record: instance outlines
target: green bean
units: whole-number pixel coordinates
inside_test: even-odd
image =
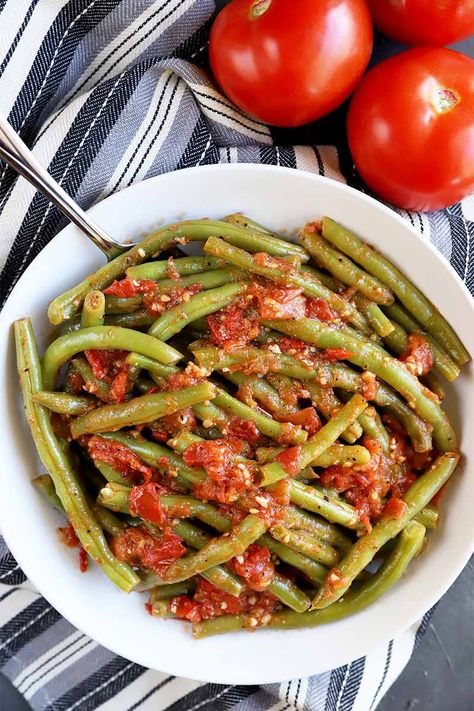
[[[208,315],[226,306],[240,293],[246,288],[247,284],[226,284],[228,285],[198,293],[191,297],[189,302],[180,304],[170,309],[161,315],[153,324],[150,328],[148,333],[156,338],[166,341],[195,319]]]
[[[319,585],[324,581],[327,573],[327,567],[309,557],[290,548],[286,545],[274,539],[268,534],[264,534],[259,538],[258,543],[266,547],[283,562],[288,564],[300,571],[310,580]]]
[[[181,277],[200,273],[225,267],[225,261],[205,256],[189,256],[181,258],[156,261],[152,261],[127,268],[126,273],[129,278],[138,280],[147,279],[162,280],[160,279],[168,278],[171,273],[177,274]]]
[[[256,541],[265,531],[265,523],[257,516],[250,514],[234,527],[230,533],[219,538],[213,539],[199,551],[183,558],[174,561],[164,572],[163,577],[167,582],[178,582],[203,572],[216,565],[224,563],[236,556],[244,553],[247,547]]]
[[[127,527],[126,523],[113,514],[113,513],[106,508],[94,502],[91,506],[92,512],[100,525],[109,535],[116,536],[123,532]]]
[[[437,510],[429,506],[426,506],[415,516],[415,520],[419,521],[422,524],[429,530],[434,530],[438,524],[439,514]]]
[[[144,439],[134,437],[125,433],[117,432],[110,433],[104,432],[100,432],[101,437],[119,442],[124,445],[141,458],[144,463],[154,467],[160,467],[160,461],[165,459],[168,463],[168,467],[171,471],[178,472],[181,477],[186,480],[189,486],[203,482],[207,476],[204,470],[196,467],[190,467],[186,466],[181,458],[168,448],[153,442],[149,442]]]
[[[346,594],[343,600],[336,605],[308,612],[301,615],[296,615],[291,611],[278,611],[272,616],[270,627],[280,629],[288,629],[302,627],[310,627],[335,621],[356,613],[378,600],[384,593],[398,581],[406,570],[409,564],[421,551],[425,535],[425,528],[417,522],[410,522],[401,533],[393,550],[376,574],[360,585],[357,589]]]
[[[371,531],[360,538],[339,564],[337,569],[329,574],[322,587],[313,601],[313,607],[317,609],[326,607],[339,599],[347,590],[355,578],[371,561],[383,545],[400,533],[410,520],[414,518],[428,503],[449,478],[455,469],[459,460],[459,455],[454,452],[448,452],[439,456],[431,467],[417,479],[404,495],[405,509],[396,519],[384,516],[375,524]],[[334,582],[338,583],[336,588]]]
[[[416,522],[411,522],[401,533],[393,550],[375,575],[362,583],[357,589],[346,594],[338,604],[322,609],[314,610],[300,614],[287,610],[276,611],[272,616],[268,626],[274,629],[292,629],[316,626],[322,624],[334,622],[349,616],[365,608],[376,601],[391,587],[396,584],[406,570],[409,564],[421,551],[425,534],[424,526]],[[208,636],[238,631],[244,628],[246,624],[246,618],[244,614],[237,616],[225,616],[193,623],[193,635],[195,639],[201,639]]]
[[[205,220],[197,221],[187,221],[170,225],[159,229],[149,235],[141,242],[109,262],[87,277],[76,286],[53,300],[48,309],[48,317],[51,323],[56,325],[76,314],[82,306],[86,293],[92,289],[102,290],[124,274],[126,270],[144,262],[176,244],[183,244],[189,241],[204,241],[211,235],[221,236],[226,230],[233,231],[227,224]]]
[[[321,454],[333,444],[344,430],[364,411],[367,406],[367,402],[361,395],[356,394],[345,406],[314,435],[307,440],[300,448],[298,453],[297,464],[300,471],[311,464]],[[267,464],[262,467],[263,481],[264,485],[272,483],[284,478],[288,477],[288,471],[280,463]]]
[[[166,344],[151,336],[129,329],[113,326],[100,326],[85,329],[62,336],[53,342],[47,349],[43,357],[42,365],[45,389],[53,389],[55,384],[56,376],[61,366],[79,352],[91,349],[120,349],[137,352],[167,364],[173,364],[182,358],[181,354]]]
[[[50,475],[44,474],[46,475],[41,475],[32,480],[32,483],[36,490],[40,492],[56,510],[60,513],[65,513],[64,508],[56,492],[53,481]]]
[[[71,416],[84,414],[95,408],[95,401],[89,398],[77,396],[62,392],[40,391],[32,396],[33,401],[45,407],[52,412]]]
[[[439,451],[448,451],[456,446],[456,436],[445,414],[437,402],[427,395],[419,381],[398,361],[390,356],[381,348],[369,340],[364,342],[358,338],[340,330],[310,319],[303,319],[297,322],[268,321],[263,323],[271,328],[275,328],[292,337],[301,339],[322,348],[336,347],[345,348],[353,352],[347,359],[363,368],[374,373],[403,395],[412,409],[421,417],[433,426],[433,434]]]
[[[283,439],[291,441],[292,443],[299,444],[307,441],[307,432],[299,427],[288,423],[280,423],[268,417],[262,413],[228,394],[225,390],[218,387],[213,401],[215,405],[221,408],[231,415],[253,422],[261,433],[270,437],[276,440]]]
[[[150,595],[150,604],[153,604],[158,601],[166,601],[178,596],[191,594],[195,588],[195,580],[191,579],[190,580],[182,581],[178,583],[160,585],[152,589]]]
[[[342,465],[349,463],[352,465],[362,465],[367,464],[370,460],[370,455],[368,451],[365,447],[358,445],[349,446],[336,443],[332,445],[311,462],[309,466],[326,468],[335,465]],[[257,461],[261,464],[265,464],[274,460],[276,456],[284,450],[284,448],[276,447],[264,447],[256,449],[256,453]]]
[[[144,355],[132,352],[126,358],[126,363],[133,368],[147,370],[151,375],[160,378],[163,382],[171,375],[179,371],[175,366],[165,365]]]
[[[284,522],[285,526],[305,531],[330,544],[346,553],[352,547],[352,540],[342,531],[338,527],[322,518],[313,515],[307,511],[296,506],[288,506],[284,512]]]
[[[115,326],[130,329],[148,329],[156,320],[156,316],[150,315],[146,309],[140,309],[130,313],[122,313],[105,315],[105,324],[108,326]]]
[[[112,295],[105,295],[105,314],[109,315],[138,313],[137,312],[143,305],[143,295],[138,295],[131,297],[119,297]]]
[[[407,309],[422,325],[430,333],[439,341],[441,345],[459,365],[466,363],[471,358],[452,328],[439,312],[413,284],[396,268],[384,257],[359,240],[356,236],[327,217],[323,218],[322,231],[324,237],[359,264],[367,271],[389,287]]]
[[[433,393],[437,396],[440,402],[445,398],[445,392],[443,386],[437,377],[433,372],[429,372],[424,376],[419,379],[423,384],[426,387]]]
[[[342,315],[348,317],[351,323],[365,329],[365,320],[361,319],[360,315],[355,307],[321,284],[316,278],[312,278],[309,274],[302,274],[294,267],[288,264],[283,268],[277,258],[268,257],[264,265],[259,263],[254,256],[215,237],[209,237],[203,248],[205,252],[221,258],[251,273],[257,274],[285,286],[293,286],[301,288],[307,296],[325,299],[329,305]]]
[[[334,392],[332,388],[321,385],[314,381],[305,381],[305,387],[309,392],[311,397],[312,403],[321,414],[329,421],[342,407],[342,403]],[[358,440],[362,434],[362,429],[358,421],[356,420],[340,434],[341,438],[351,444]]]
[[[309,486],[293,479],[289,483],[291,502],[309,511],[319,514],[330,522],[340,524],[350,529],[361,530],[362,526],[358,515],[356,509],[345,502],[339,499],[332,498],[315,486]]]
[[[232,528],[232,523],[227,517],[220,513],[214,505],[191,496],[179,495],[165,495],[160,498],[160,505],[172,515],[175,510],[179,511],[178,518],[183,516],[182,510],[186,512],[186,517],[192,517],[197,519],[221,532],[229,532]]]
[[[269,229],[256,222],[242,213],[234,213],[224,217],[221,221],[228,223],[239,226],[252,231],[262,233],[268,235],[272,235],[278,237],[276,234]]]
[[[378,305],[361,294],[356,294],[354,297],[354,301],[358,309],[365,317],[375,333],[381,337],[385,337],[391,333],[395,327]]]
[[[394,299],[392,292],[379,280],[361,269],[348,258],[336,249],[332,248],[322,236],[316,232],[307,232],[304,228],[300,233],[300,240],[302,244],[316,262],[328,271],[342,283],[356,289],[371,301],[380,304],[392,303]]]
[[[232,267],[224,266],[224,268],[203,273],[190,275],[182,278],[177,281],[170,279],[162,280],[156,283],[155,293],[166,293],[175,288],[185,288],[189,286],[199,285],[202,290],[208,290],[216,288],[232,282],[240,282],[246,280],[246,273],[242,270]]]
[[[198,404],[193,407],[193,411],[196,417],[200,419],[205,424],[205,428],[209,430],[209,427],[217,427],[221,430],[226,430],[229,423],[229,417],[223,410],[215,405],[213,401],[206,404]]]
[[[227,380],[238,386],[237,397],[250,406],[251,402],[245,402],[245,393],[248,393],[251,399],[257,401],[269,412],[277,416],[285,416],[297,411],[297,408],[291,408],[281,398],[277,390],[264,379],[238,372],[225,372],[223,374]]]
[[[285,544],[290,548],[300,553],[329,567],[334,567],[341,558],[341,554],[329,544],[320,540],[313,535],[305,531],[295,531],[280,524],[277,524],[270,529],[271,535],[277,540]]]
[[[87,293],[84,300],[81,318],[81,327],[84,328],[103,325],[105,309],[105,296],[101,291],[93,290]]]
[[[376,409],[372,407],[368,407],[359,417],[358,420],[361,425],[365,435],[378,441],[385,453],[389,452],[390,445],[389,436]]]
[[[230,244],[248,251],[252,253],[260,252],[264,252],[272,256],[284,258],[296,258],[302,262],[308,261],[308,256],[305,251],[301,246],[286,240],[282,236],[277,236],[260,225],[245,217],[236,215],[230,215],[222,221],[244,228],[232,233],[222,235],[223,239]]]
[[[110,384],[105,381],[96,378],[89,364],[85,358],[77,357],[71,361],[70,367],[73,372],[77,372],[81,377],[84,382],[84,390],[92,394],[99,399],[105,402],[110,402],[111,398],[111,389]]]
[[[410,334],[417,333],[425,337],[428,341],[431,347],[434,365],[441,374],[449,381],[454,381],[458,376],[460,372],[459,367],[445,350],[441,347],[436,338],[424,331],[418,322],[398,304],[396,303],[383,308],[397,329],[397,343],[392,340],[392,344],[388,340],[389,347],[393,348],[397,354],[403,353],[407,349],[408,339],[407,332]]]
[[[119,429],[126,426],[151,422],[159,418],[213,397],[215,391],[213,386],[209,381],[177,391],[167,391],[155,394],[139,396],[128,401],[128,402],[103,406],[78,418],[71,423],[71,434],[75,440],[82,435],[102,432]]]
[[[106,480],[108,482],[117,483],[119,484],[132,483],[127,477],[126,475],[121,473],[117,470],[111,465],[104,462],[97,461],[94,461],[94,465]]]
[[[22,319],[14,323],[18,370],[25,408],[32,435],[40,458],[52,478],[57,495],[84,549],[114,582],[125,591],[130,591],[138,581],[137,576],[129,566],[116,560],[108,546],[102,530],[93,516],[81,487],[67,457],[59,445],[51,426],[48,410],[32,401],[32,395],[42,390],[41,371],[30,319]]]
[[[193,342],[189,347],[193,354],[198,365],[211,371],[220,370],[225,375],[231,369],[237,371],[240,365],[245,369],[250,364],[262,372],[277,372],[298,379],[311,379],[316,377],[314,369],[292,357],[285,354],[279,354],[253,347],[239,348],[230,353],[214,346],[204,346],[199,342]]]

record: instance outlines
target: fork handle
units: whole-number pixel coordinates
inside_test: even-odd
[[[54,204],[65,215],[109,258],[116,255],[124,250],[124,246],[116,242],[93,221],[51,176],[48,172],[38,161],[33,154],[1,113],[0,114],[0,158],[30,183]]]

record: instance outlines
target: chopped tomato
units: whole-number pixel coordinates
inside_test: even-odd
[[[166,389],[174,391],[183,389],[199,383],[203,381],[204,377],[200,368],[193,363],[189,362],[185,370],[181,370],[168,376],[166,383]]]
[[[376,398],[379,388],[379,384],[376,378],[375,374],[369,371],[364,371],[361,376],[362,384],[362,393],[363,397],[367,400],[373,400]]]
[[[73,548],[81,545],[72,525],[68,525],[67,527],[59,527],[57,530],[58,536],[61,542],[68,547]]]
[[[87,572],[88,566],[88,557],[87,553],[81,545],[79,552],[79,567],[81,572],[83,573]]]
[[[253,446],[261,436],[260,432],[256,426],[252,421],[241,419],[237,417],[232,417],[226,428],[226,433],[231,437],[239,439],[244,441]]]
[[[321,429],[322,425],[321,421],[314,407],[307,407],[295,413],[285,416],[285,420],[295,425],[301,425],[308,433],[311,436],[317,433]]]
[[[110,392],[110,398],[112,402],[116,403],[120,403],[125,401],[125,399],[128,387],[128,370],[129,369],[125,368],[118,373],[113,380]]]
[[[426,375],[433,368],[433,353],[431,345],[428,339],[420,333],[411,333],[408,337],[407,347],[404,353],[400,356],[399,360],[404,363],[410,372],[415,375],[420,376]]]
[[[207,321],[212,340],[215,344],[228,350],[245,345],[258,336],[261,328],[258,324],[257,313],[245,308],[243,300],[237,300],[237,301],[207,317]]]
[[[210,440],[191,444],[183,453],[184,462],[189,466],[202,466],[208,475],[208,479],[195,486],[195,490],[200,498],[215,500],[221,503],[231,503],[236,500],[248,489],[253,485],[253,473],[250,466],[243,462],[235,461],[237,455],[241,453],[244,446],[243,441],[235,438]]]
[[[90,365],[94,375],[98,379],[108,382],[112,382],[123,366],[123,362],[127,354],[127,351],[119,350],[99,350],[91,349],[85,351],[85,355]]]
[[[331,362],[334,361],[344,360],[351,357],[351,356],[355,355],[354,352],[343,348],[328,348],[324,350],[323,355],[324,359]]]
[[[290,498],[289,491],[289,484],[287,480],[282,480],[272,486],[272,490],[258,488],[254,488],[244,493],[239,500],[239,505],[247,511],[252,512],[257,511],[257,515],[263,520],[268,528],[281,521],[284,516],[284,512],[289,503]]]
[[[302,289],[275,285],[266,281],[263,283],[256,283],[252,285],[251,290],[257,303],[260,318],[265,319],[297,319],[305,317],[306,309],[306,300],[302,293]]]
[[[89,439],[87,444],[90,458],[94,461],[102,462],[111,465],[125,477],[134,480],[132,481],[142,480],[146,482],[150,480],[153,472],[152,468],[142,462],[140,458],[125,445],[118,441],[106,438],[99,435],[94,435]]]
[[[185,595],[181,595],[171,599],[169,603],[169,609],[172,614],[181,619],[185,619],[194,622],[199,622],[201,619],[199,608],[199,604],[195,602]]]
[[[291,476],[295,476],[300,471],[301,447],[300,445],[286,449],[275,457],[276,461],[283,466],[283,467]]]
[[[152,436],[156,441],[163,442],[175,436],[181,432],[193,430],[197,424],[192,408],[185,408],[176,412],[158,419],[147,426],[150,430]]]
[[[138,485],[133,487],[130,493],[129,499],[130,505],[130,513],[141,518],[164,528],[169,525],[169,516],[167,511],[161,506],[160,497],[168,492],[165,488],[156,482],[149,482],[144,484]]]
[[[408,507],[406,503],[402,499],[394,497],[391,497],[385,507],[383,511],[383,516],[396,519],[401,517]]]
[[[180,558],[185,554],[186,550],[182,544],[181,538],[168,529],[166,529],[160,540],[141,527],[129,527],[123,532],[111,539],[111,549],[117,558],[134,566],[138,566],[155,571],[160,576],[174,561]]]
[[[111,295],[121,298],[130,298],[140,294],[144,294],[156,289],[156,282],[153,280],[135,280],[127,277],[121,280],[115,280],[110,286],[103,290],[104,294]]]
[[[232,565],[236,573],[243,578],[250,588],[257,591],[262,591],[269,585],[273,578],[275,573],[275,567],[271,559],[271,552],[267,549],[255,543],[250,545],[242,555],[237,557],[232,560]]]
[[[158,290],[148,292],[144,296],[143,303],[149,315],[153,316],[157,316],[167,310],[179,304],[188,302],[193,295],[201,291],[202,287],[200,284],[190,284],[186,288],[175,286],[165,293],[162,293]]]
[[[265,252],[260,252],[253,255],[254,262],[259,266],[284,271],[282,272],[290,273],[296,271],[292,263],[284,259],[272,256]]]
[[[341,316],[337,311],[333,310],[325,300],[321,298],[311,299],[313,298],[306,298],[306,317],[321,320],[319,321],[330,322],[337,321],[337,319],[342,320]]]

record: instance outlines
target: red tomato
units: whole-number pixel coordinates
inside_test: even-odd
[[[375,24],[386,36],[402,43],[416,46],[421,45],[442,46],[453,43],[468,37],[474,33],[474,0],[368,0]]]
[[[400,207],[413,210],[433,210],[449,206],[474,191],[474,59],[448,49],[430,48],[417,48],[406,51],[379,64],[364,77],[351,101],[348,116],[348,138],[353,160],[362,178],[380,197]]]
[[[210,63],[216,79],[229,98],[241,109],[267,123],[282,126],[300,126],[326,114],[341,104],[355,88],[370,59],[373,35],[371,19],[366,0],[299,0],[292,2],[285,0],[234,0],[219,13],[212,29],[210,39]]]

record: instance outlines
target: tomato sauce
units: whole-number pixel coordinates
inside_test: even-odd
[[[329,305],[324,299],[320,298],[315,299],[307,297],[306,300],[306,318],[315,319],[328,323],[333,322],[341,322],[342,318],[341,314],[334,310]]]
[[[110,546],[115,556],[120,560],[132,565],[155,571],[159,575],[163,574],[170,565],[186,553],[186,549],[183,545],[180,537],[173,533],[170,529],[166,528],[160,540],[154,536],[143,527],[129,527],[123,532],[111,539]]]
[[[432,369],[434,360],[432,348],[428,339],[423,335],[419,333],[411,333],[408,337],[407,347],[404,353],[400,356],[399,360],[404,363],[410,372],[415,375],[420,376],[426,375]]]
[[[145,294],[156,289],[157,283],[153,280],[136,280],[128,277],[121,280],[116,280],[109,286],[103,290],[103,294],[114,296],[118,298],[131,298],[140,294]]]
[[[232,559],[231,564],[234,570],[246,583],[249,588],[256,591],[262,591],[270,584],[275,574],[275,567],[271,559],[271,552],[267,549],[255,543],[250,545],[242,555]]]
[[[125,445],[117,441],[99,436],[95,435],[89,439],[87,444],[89,455],[93,461],[103,462],[112,466],[126,478],[130,479],[135,482],[143,481],[148,482],[151,478],[154,470],[149,466],[143,463],[141,459]]]
[[[67,527],[59,528],[57,530],[58,536],[61,542],[68,547],[73,548],[79,547],[79,568],[82,573],[87,572],[88,566],[88,557],[87,553],[81,544],[72,526],[68,525]]]

